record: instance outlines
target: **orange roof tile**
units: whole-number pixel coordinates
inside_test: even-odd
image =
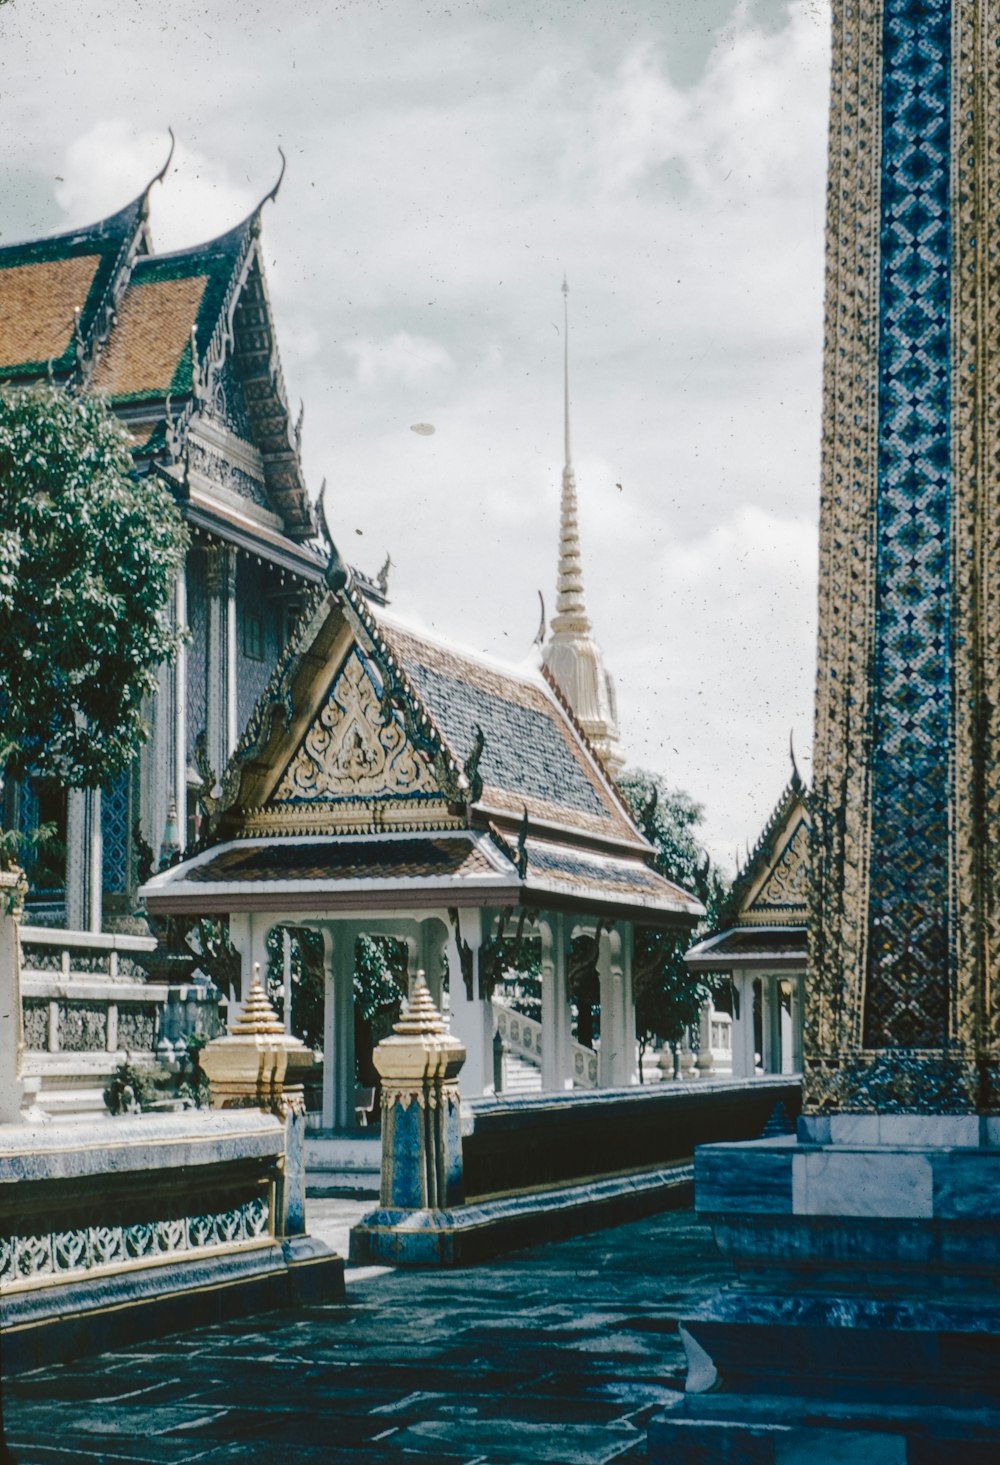
[[[119,309],[117,324],[98,362],[91,385],[93,390],[113,396],[166,393],[170,388],[180,357],[190,337],[208,277],[203,274],[130,285]]]
[[[101,257],[98,253],[15,266],[0,271],[0,365],[40,362],[62,355],[69,345],[73,334],[76,309],[83,310]]]

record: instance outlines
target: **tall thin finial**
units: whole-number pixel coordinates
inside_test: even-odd
[[[565,465],[567,469],[571,466],[570,404],[569,383],[568,324],[568,297],[569,289],[565,272],[561,289],[564,297],[564,418],[565,440]]]
[[[562,289],[564,300],[564,405],[565,461],[562,476],[559,558],[557,587],[556,614],[551,624],[553,632],[568,632],[586,635],[591,630],[584,599],[581,552],[579,538],[575,479],[571,456],[568,335],[568,284],[564,274]]]

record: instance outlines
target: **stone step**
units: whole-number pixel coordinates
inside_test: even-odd
[[[313,1131],[307,1134],[305,1143],[306,1197],[325,1198],[342,1196],[377,1197],[380,1189],[381,1159],[381,1142],[379,1132],[374,1130],[370,1137],[355,1133],[333,1134]]]
[[[506,1053],[504,1060],[504,1093],[512,1094],[534,1092],[540,1092],[542,1085],[540,1068],[512,1053]]]

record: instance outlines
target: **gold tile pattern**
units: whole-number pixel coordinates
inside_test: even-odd
[[[164,395],[169,389],[182,353],[190,338],[207,280],[205,274],[133,285],[128,289],[119,308],[117,324],[96,366],[91,384],[93,391],[115,396],[125,396],[158,393]]]
[[[101,257],[98,253],[16,266],[0,271],[0,366],[39,362],[62,356],[72,340],[77,309],[82,312]]]

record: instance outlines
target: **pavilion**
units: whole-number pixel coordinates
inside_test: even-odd
[[[600,986],[599,1087],[622,1086],[637,1081],[632,965],[634,931],[638,925],[689,933],[704,912],[696,899],[649,867],[650,849],[551,674],[539,664],[513,666],[442,643],[370,606],[332,546],[326,582],[306,607],[229,764],[211,816],[210,842],[201,852],[151,879],[141,891],[150,915],[226,918],[245,973],[265,960],[266,933],[277,924],[322,932],[325,970],[324,1128],[353,1124],[355,1096],[353,985],[355,942],[360,934],[389,934],[407,943],[410,973],[421,967],[437,1000],[447,988],[451,1027],[469,1052],[461,1084],[469,1097],[492,1091],[493,989],[527,931],[541,940],[544,1089],[574,1087],[568,957],[575,936],[591,937]]]
[[[800,1073],[802,1069],[803,1013],[807,963],[807,894],[810,824],[806,790],[793,760],[792,775],[733,886],[718,929],[692,947],[684,958],[693,973],[727,973],[733,983],[734,1013],[732,1037],[734,1077],[746,1078],[754,1076],[758,1052],[763,1073]]]

